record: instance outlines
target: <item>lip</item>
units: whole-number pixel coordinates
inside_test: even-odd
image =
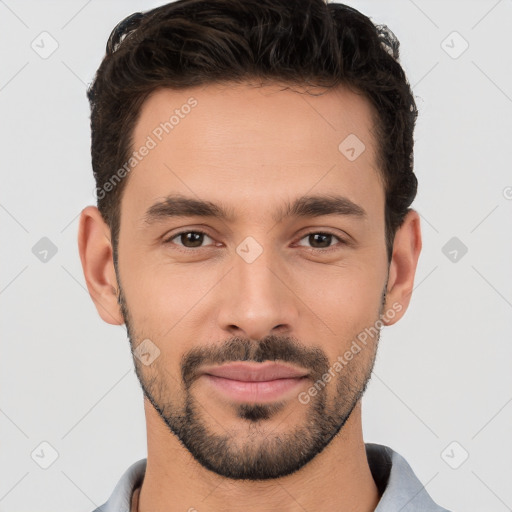
[[[308,372],[303,370],[279,363],[250,363],[240,362],[238,363],[233,363],[207,368],[203,370],[204,374],[210,375],[221,378],[246,382],[256,382],[271,381],[281,379],[299,378],[307,376]]]
[[[237,402],[268,403],[276,400],[287,398],[294,390],[303,385],[304,380],[308,377],[308,372],[303,370],[282,364],[269,362],[271,363],[234,363],[213,367],[205,368],[202,373],[202,377],[215,389],[226,397]]]

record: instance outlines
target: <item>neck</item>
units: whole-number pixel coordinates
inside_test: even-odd
[[[284,512],[307,511],[374,512],[380,498],[368,464],[361,428],[361,401],[356,407],[340,432],[323,451],[301,469],[293,474],[276,479],[255,482],[251,481],[228,479],[204,468],[197,462],[168,429],[149,402],[145,399],[145,407],[148,437],[148,452],[146,472],[139,496],[138,512],[195,512],[233,512],[241,510],[248,512],[267,510],[279,510]]]

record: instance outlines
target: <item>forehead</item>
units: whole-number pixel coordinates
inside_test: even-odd
[[[373,109],[366,98],[342,87],[316,96],[274,85],[261,87],[247,84],[217,84],[181,90],[158,89],[143,103],[133,134],[132,149],[140,154],[132,167],[124,194],[131,209],[136,208],[140,214],[157,199],[175,193],[227,204],[248,213],[271,208],[272,197],[291,199],[307,194],[342,193],[356,203],[367,203],[367,210],[375,209],[378,215],[383,207],[384,193],[376,160],[376,148],[373,132]]]

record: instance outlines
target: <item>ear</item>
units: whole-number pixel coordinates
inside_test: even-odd
[[[88,290],[99,314],[104,321],[113,325],[123,325],[124,321],[117,299],[117,293],[118,287],[113,260],[113,253],[110,230],[98,209],[93,206],[88,206],[81,212],[78,237],[78,244],[81,262]]]
[[[416,269],[422,246],[420,222],[419,214],[414,210],[410,210],[405,217],[403,223],[397,231],[394,240],[392,258],[390,264],[389,276],[387,288],[385,311],[393,308],[396,314],[390,319],[384,314],[382,320],[385,325],[391,325],[397,322],[405,313],[409,304],[413,288]]]

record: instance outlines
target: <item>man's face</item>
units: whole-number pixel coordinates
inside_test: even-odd
[[[383,311],[388,272],[384,226],[384,191],[377,168],[371,108],[366,99],[342,88],[316,97],[275,87],[215,86],[179,91],[159,90],[145,101],[134,131],[133,149],[150,148],[130,173],[122,199],[117,271],[121,305],[133,350],[143,341],[149,355],[133,361],[145,395],[167,426],[202,465],[226,477],[256,479],[274,478],[295,472],[324,449],[343,426],[364,392],[374,361],[379,336],[374,336],[339,370],[338,363],[361,331],[374,326]],[[201,208],[180,216],[170,214],[178,201],[164,202],[169,195],[217,204],[229,214],[226,218],[199,215]],[[304,196],[325,197],[343,196],[357,206],[332,212],[321,202],[287,212],[287,207]],[[171,127],[163,124],[174,114]]]

